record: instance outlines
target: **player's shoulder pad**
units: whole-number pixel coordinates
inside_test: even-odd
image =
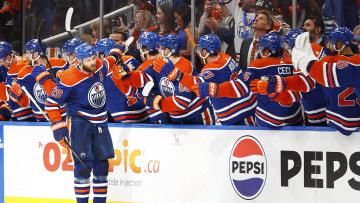
[[[261,59],[257,59],[249,63],[248,67],[258,68],[259,69],[267,67],[272,65],[276,65],[280,64],[280,59],[274,58],[265,58]]]
[[[21,58],[21,59],[9,67],[8,73],[11,74],[15,74],[19,72],[23,67],[28,65],[28,63],[26,59],[25,58]]]
[[[63,71],[62,72],[59,76],[61,83],[67,86],[73,86],[77,84],[87,78],[88,78],[88,74],[82,72],[78,70],[76,66],[74,65],[70,67],[70,68]]]
[[[66,61],[60,58],[51,58],[50,57],[49,62],[52,67],[62,67],[66,65],[67,63]]]
[[[152,66],[152,64],[155,59],[150,59],[152,60],[147,60],[142,63],[137,69],[137,71],[141,71],[146,70],[151,64]]]
[[[229,55],[221,53],[218,53],[219,57],[216,61],[209,63],[204,66],[202,70],[211,69],[220,69],[224,67],[224,65],[228,63],[228,61],[232,58]]]
[[[18,76],[16,76],[20,79],[21,79],[30,74],[31,74],[33,68],[29,65],[27,65],[22,68],[21,69],[18,73]]]
[[[355,65],[360,65],[360,54],[357,54],[351,57],[347,57],[349,58],[347,59],[346,60]]]
[[[352,57],[348,57],[341,55],[336,55],[334,56],[327,56],[323,58],[323,60],[329,63],[334,63],[344,60],[348,60]]]

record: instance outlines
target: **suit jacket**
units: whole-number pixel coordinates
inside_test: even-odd
[[[250,47],[252,43],[253,39],[254,38],[246,38],[242,43],[240,51],[240,57],[239,66],[242,71],[245,72],[249,63],[248,57],[249,51],[252,47]]]

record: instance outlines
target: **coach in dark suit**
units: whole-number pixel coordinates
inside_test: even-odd
[[[255,59],[260,57],[256,51],[256,45],[259,38],[263,35],[267,34],[273,27],[274,22],[273,21],[271,17],[272,14],[269,13],[265,11],[264,11],[260,13],[259,13],[256,18],[252,27],[254,30],[254,37],[252,38],[245,39],[242,43],[240,51],[240,60],[239,64],[240,68],[243,72],[245,71],[249,63],[253,61]]]

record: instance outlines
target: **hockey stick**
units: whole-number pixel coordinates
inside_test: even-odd
[[[79,175],[84,176],[90,173],[90,171],[87,166],[83,162],[74,151],[69,143],[67,139],[69,138],[65,137],[64,140],[66,144],[74,155],[84,167],[85,168],[79,171],[78,170]],[[38,109],[44,116],[51,125],[51,120],[49,118],[46,114],[37,103],[35,99],[32,96],[27,90],[25,86],[20,87],[35,105]]]
[[[125,48],[123,54],[121,55],[125,55],[126,52],[127,54],[128,48],[132,43],[134,39],[134,37],[132,36],[130,37],[126,40],[124,44],[125,44]]]
[[[71,31],[71,21],[74,9],[72,8],[74,7],[70,7],[67,11],[65,21],[65,29],[67,32],[69,36],[69,38],[73,38]]]
[[[40,40],[40,35],[42,32],[44,26],[46,22],[46,21],[47,20],[43,19],[40,24],[39,26],[37,35],[38,43],[42,52],[44,55],[44,57],[49,67],[49,69],[54,81],[56,81],[56,77],[51,65],[50,64],[50,63],[47,56],[43,46],[42,43],[41,38]]]
[[[152,89],[154,85],[154,82],[150,80],[150,81],[146,83],[143,89],[142,94],[144,97],[148,97],[150,92]]]
[[[37,108],[44,116],[48,122],[50,122],[51,125],[51,121],[44,111],[43,111],[36,101],[28,91],[25,86],[21,86],[21,88],[29,98],[34,104]]]
[[[78,171],[78,174],[82,176],[85,176],[89,174],[90,172],[89,168],[85,165],[83,161],[79,158],[77,154],[76,154],[68,141],[68,138],[65,137],[64,140],[67,146],[68,146],[72,153],[79,161],[84,167],[84,169]]]
[[[56,81],[56,77],[48,59],[45,53],[44,48],[42,45],[40,37],[40,35],[42,31],[43,27],[47,20],[43,19],[40,24],[38,30],[38,37],[37,35],[38,43],[39,45],[41,50],[44,54],[45,59],[49,67],[49,69],[53,78],[54,81]],[[85,168],[79,171],[77,172],[82,176],[86,175],[90,173],[90,171],[84,163],[75,152],[72,148],[67,139],[66,137],[64,140],[67,146],[68,146],[72,153],[79,161],[84,167]]]

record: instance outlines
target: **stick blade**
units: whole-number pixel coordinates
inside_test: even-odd
[[[81,176],[85,176],[89,174],[90,172],[91,171],[87,168],[85,168],[83,169],[78,171],[78,174]]]
[[[134,37],[132,36],[130,37],[126,40],[124,44],[125,44],[125,48],[123,54],[124,56],[125,54],[126,53],[127,53],[129,47],[132,43],[134,41]]]
[[[152,81],[148,81],[150,82],[147,82],[143,89],[142,93],[144,97],[145,97],[149,96],[149,94],[152,89],[154,85],[154,82]]]
[[[134,37],[132,36],[128,38],[125,42],[125,46],[127,46],[127,47],[134,41]]]
[[[70,7],[67,11],[65,21],[65,27],[66,31],[71,31],[71,21],[74,10],[73,7]]]

